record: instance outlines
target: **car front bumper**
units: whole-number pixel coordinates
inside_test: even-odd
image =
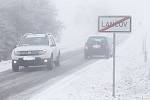
[[[43,65],[47,64],[47,61],[48,63],[50,59],[42,59],[38,57],[37,57],[33,60],[25,60],[22,58],[17,59],[19,60],[12,60],[12,63],[15,64],[19,65],[20,66],[32,66]]]

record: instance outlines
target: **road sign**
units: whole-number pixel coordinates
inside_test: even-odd
[[[98,31],[101,32],[131,32],[131,16],[99,16],[98,19]]]
[[[116,51],[116,31],[117,33],[120,32],[118,33],[123,32],[131,32],[131,16],[99,16],[98,19],[98,31],[100,32],[104,32],[102,33],[107,32],[113,32],[113,85],[112,92],[112,96],[115,97],[115,86],[116,88],[115,83],[115,69],[116,59],[115,61],[116,57],[116,53],[115,55]]]

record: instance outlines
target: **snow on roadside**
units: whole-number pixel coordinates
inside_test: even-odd
[[[7,60],[9,61],[1,61],[0,64],[0,72],[6,71],[7,70],[11,68],[11,60]]]
[[[132,63],[126,63],[118,58],[117,57],[117,61],[121,61],[116,65],[119,67],[124,68],[121,70],[118,68],[116,73],[120,73],[121,71],[121,75],[115,75],[117,76],[116,87],[117,85],[116,94],[116,98],[112,98],[112,64],[111,66],[112,59],[99,61],[94,64],[90,65],[84,69],[62,80],[53,86],[48,87],[47,89],[36,95],[32,98],[29,100],[50,100],[48,99],[57,100],[136,100],[144,98],[144,100],[149,100],[150,96],[146,96],[142,94],[138,94],[138,92],[147,92],[148,94],[148,87],[150,87],[149,82],[146,82],[145,70],[140,67],[136,64]],[[144,76],[144,79],[141,80],[141,76],[142,77]],[[130,66],[134,66],[131,69]]]
[[[150,61],[146,64],[144,63],[143,58],[143,50],[142,46],[143,40],[143,35],[141,34],[133,34],[123,45],[117,48],[116,63],[116,98],[112,98],[112,59],[106,60],[101,60],[97,62],[94,64],[90,65],[84,69],[67,77],[59,82],[53,86],[51,86],[46,89],[38,94],[33,96],[34,97],[29,100],[50,100],[48,99],[57,100],[150,100],[150,82],[148,78],[149,72],[149,67]]]
[[[118,87],[117,91],[119,92],[119,97],[120,95],[121,100],[150,100],[150,95],[149,91],[150,91],[149,68],[150,61],[149,61],[146,63],[144,63],[143,45],[143,41],[145,38],[145,34],[139,33],[141,32],[134,34],[133,35],[133,36],[128,39],[120,49],[119,47],[119,52],[117,55],[117,56],[120,60],[120,62],[118,62],[124,66],[125,64],[126,66],[122,69],[120,67],[120,73],[121,79],[119,79],[118,83]],[[148,34],[146,38],[149,40],[150,39],[150,35],[149,37]],[[150,41],[147,41],[147,44],[148,46],[150,43]],[[149,52],[150,50],[147,46],[147,52]],[[122,99],[125,98],[127,99]]]
[[[75,73],[70,76],[69,76],[64,79],[63,79],[59,82],[53,86],[48,87],[46,90],[34,96],[31,100],[50,100],[48,99],[57,100],[99,100],[103,100],[99,98],[107,98],[110,94],[111,96],[111,76],[112,76],[110,71],[111,67],[110,58],[110,60],[105,60],[99,61],[94,64],[90,65],[87,67]],[[104,91],[106,93],[103,95]],[[98,72],[102,71],[101,72],[101,73]],[[94,98],[97,97],[97,99]]]

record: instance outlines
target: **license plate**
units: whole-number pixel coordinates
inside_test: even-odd
[[[98,45],[93,45],[93,48],[100,48],[102,46]]]
[[[23,60],[35,60],[35,57],[23,57]]]

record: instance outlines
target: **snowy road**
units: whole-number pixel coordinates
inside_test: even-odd
[[[77,51],[72,51],[62,54],[61,65],[60,67],[56,68],[52,71],[47,71],[45,67],[32,67],[24,69],[24,68],[19,72],[15,73],[10,70],[5,71],[0,73],[0,100],[18,100],[16,99],[22,100],[27,99],[32,95],[40,90],[46,88],[43,86],[54,84],[61,79],[62,79],[70,74],[79,70],[87,65],[96,61],[97,61],[97,59],[86,61],[83,58],[83,54],[82,50],[75,50]]]

